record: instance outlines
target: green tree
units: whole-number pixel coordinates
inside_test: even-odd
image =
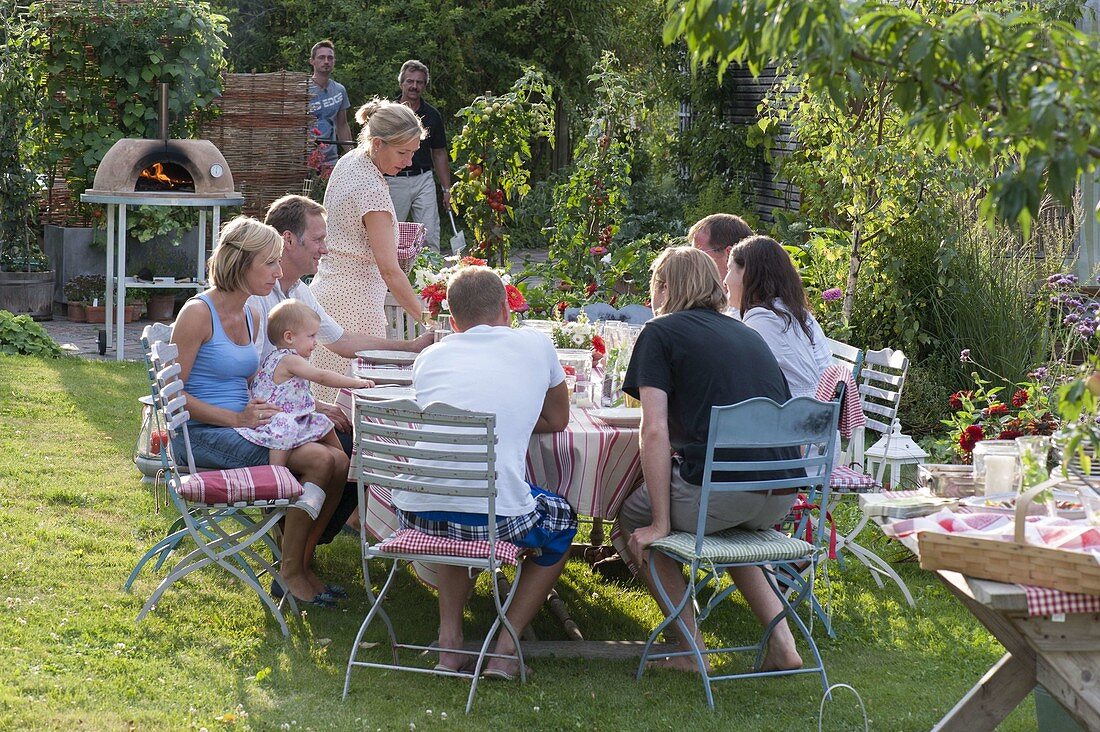
[[[723,0],[671,0],[665,40],[684,39],[695,63],[717,62],[720,72],[733,63],[746,65],[755,72],[776,58],[794,64],[805,77],[808,90],[828,95],[839,109],[875,94],[889,94],[910,134],[938,152],[1000,168],[985,193],[982,214],[1018,222],[1026,233],[1039,210],[1044,190],[1068,205],[1080,174],[1094,170],[1100,161],[1100,88],[1083,80],[1100,79],[1100,56],[1096,37],[1078,30],[1069,22],[1075,9],[1072,3],[983,2],[962,4],[940,0],[912,5],[872,0],[744,0],[736,4]]]

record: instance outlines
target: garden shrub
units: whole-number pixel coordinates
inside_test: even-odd
[[[7,310],[0,310],[0,352],[9,354],[54,357],[61,357],[61,349],[51,338],[43,327],[26,314],[17,316]]]
[[[953,381],[952,370],[930,362],[924,364],[911,364],[907,373],[898,414],[906,434],[910,435],[916,440],[942,433],[944,429],[943,420],[950,416],[951,410],[949,400],[953,390],[949,386]]]

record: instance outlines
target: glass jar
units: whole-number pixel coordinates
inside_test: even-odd
[[[982,486],[985,494],[1002,493],[1015,491],[1018,484],[1017,475],[1018,445],[1012,440],[981,440],[975,445],[972,453],[974,482],[978,486]],[[989,457],[993,457],[993,475],[989,475]]]
[[[556,349],[559,360],[566,374],[567,388],[571,396],[571,403],[580,406],[588,406],[591,401],[592,361],[591,351],[583,349]]]

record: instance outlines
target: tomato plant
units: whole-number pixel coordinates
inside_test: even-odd
[[[605,52],[588,79],[594,84],[596,101],[587,121],[588,132],[579,142],[575,151],[573,168],[567,180],[555,188],[552,212],[553,230],[550,245],[549,265],[562,293],[590,299],[600,293],[606,297],[620,278],[621,271],[610,265],[623,257],[616,257],[614,237],[621,224],[626,206],[626,191],[630,184],[631,161],[640,124],[645,113],[644,98],[616,68],[618,59],[610,52]]]
[[[530,190],[528,164],[531,158],[532,142],[543,137],[553,143],[553,123],[550,103],[552,90],[537,70],[527,69],[507,94],[496,96],[486,92],[456,114],[465,121],[461,131],[452,141],[451,157],[455,162],[455,182],[452,187],[452,204],[462,215],[473,236],[471,254],[487,260],[493,266],[506,266],[509,243],[508,231],[515,203]]]

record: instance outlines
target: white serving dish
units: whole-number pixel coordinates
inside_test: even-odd
[[[410,399],[415,400],[415,391],[410,387],[389,385],[369,388],[357,389],[352,392],[355,396],[367,399],[382,401],[386,400],[401,399]]]
[[[369,364],[411,365],[419,354],[414,352],[390,350],[365,350],[355,353],[359,358]]]
[[[368,367],[355,367],[355,376],[374,381],[376,385],[387,385],[412,386],[412,370],[382,366]]]
[[[635,428],[640,425],[641,417],[641,408],[621,407],[617,408],[603,408],[590,411],[592,416],[609,425],[619,427]]]
[[[1010,514],[1014,514],[1017,494],[1013,492],[1006,492],[987,495],[977,495],[960,499],[959,505],[965,507],[972,512],[984,512]],[[1076,494],[1070,492],[1054,490],[1054,499],[1060,506],[1056,511],[1058,516],[1062,518],[1073,519],[1085,518],[1085,511],[1080,499]],[[1046,505],[1034,501],[1028,508],[1028,515],[1046,515]]]

